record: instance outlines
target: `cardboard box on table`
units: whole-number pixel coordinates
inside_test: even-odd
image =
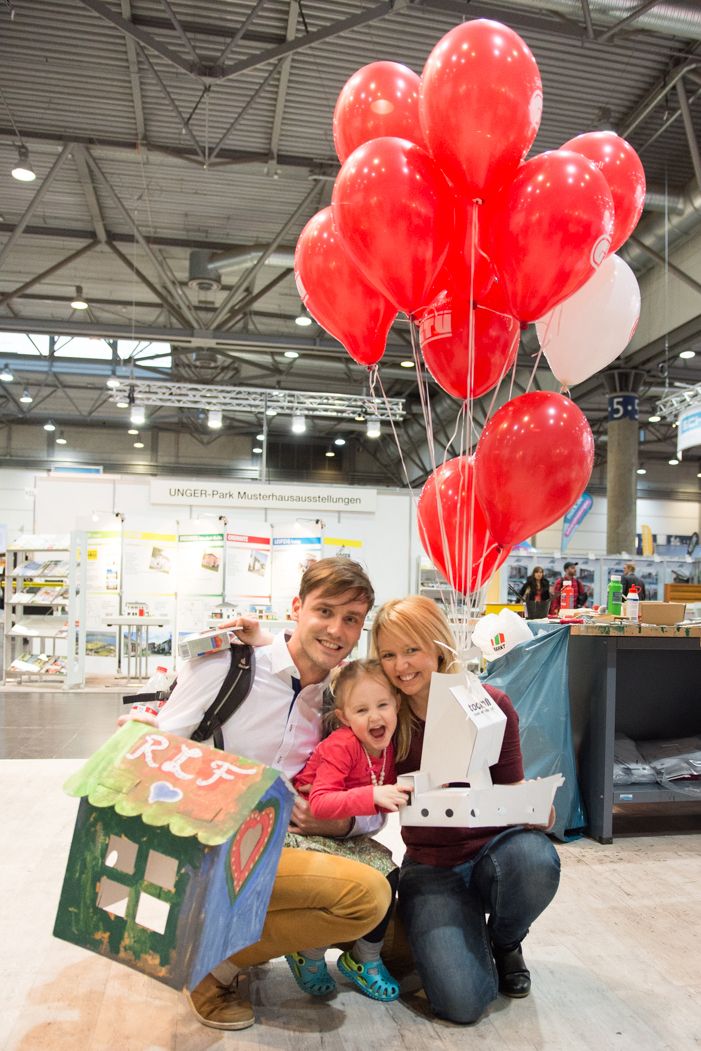
[[[292,787],[277,770],[131,721],[110,738],[65,785],[66,792],[81,798],[54,930],[56,936],[132,967],[174,988],[194,988],[215,965],[260,938],[294,797]]]
[[[498,827],[516,824],[547,824],[555,792],[564,782],[562,775],[553,775],[513,785],[492,785],[489,767],[497,763],[501,750],[507,718],[476,677],[470,673],[445,674],[434,673],[432,677],[420,770],[398,777],[398,784],[408,784],[412,790],[409,804],[401,810],[401,824],[449,827]],[[459,787],[442,787],[456,782],[462,783]]]
[[[685,616],[686,607],[685,603],[675,602],[663,602],[643,600],[639,602],[640,623],[655,625],[673,625],[683,620]]]

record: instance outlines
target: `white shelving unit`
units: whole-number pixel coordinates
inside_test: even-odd
[[[4,681],[59,681],[67,688],[84,685],[85,639],[86,544],[84,534],[74,533],[69,535],[25,534],[7,547],[4,641]],[[51,608],[49,613],[33,614],[32,607]]]

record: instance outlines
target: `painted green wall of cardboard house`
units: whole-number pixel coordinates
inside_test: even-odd
[[[171,986],[193,988],[218,962],[259,939],[293,802],[293,791],[283,775],[270,767],[162,732],[134,721],[120,728],[65,785],[66,792],[81,798],[54,930],[55,935],[136,969]]]

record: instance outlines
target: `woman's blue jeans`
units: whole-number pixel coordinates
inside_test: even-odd
[[[400,874],[398,910],[406,931],[426,994],[435,1014],[458,1024],[475,1023],[498,993],[498,980],[491,944],[501,948],[511,948],[524,939],[531,924],[553,899],[559,883],[560,864],[557,852],[545,834],[536,830],[513,828],[499,834],[486,844],[474,859],[453,868],[434,867],[405,859]]]

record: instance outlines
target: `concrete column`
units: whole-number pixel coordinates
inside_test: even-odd
[[[617,393],[609,396],[607,436],[607,554],[617,554],[625,551],[635,555],[636,527],[636,501],[639,433],[638,414],[638,398],[636,394],[626,393]]]

